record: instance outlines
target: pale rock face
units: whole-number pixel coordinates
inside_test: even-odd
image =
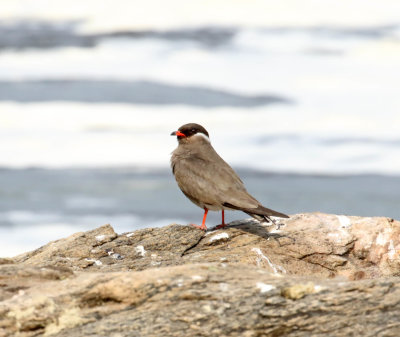
[[[215,335],[238,336],[238,327],[252,336],[260,332],[272,335],[279,331],[288,336],[323,335],[327,330],[336,336],[362,335],[365,331],[378,336],[385,325],[386,336],[398,336],[398,321],[400,286],[397,277],[400,273],[400,222],[385,218],[368,218],[317,213],[293,215],[290,219],[283,220],[284,225],[278,233],[253,221],[237,221],[226,228],[206,233],[190,226],[172,225],[161,228],[149,228],[119,235],[108,225],[52,242],[34,251],[22,254],[12,259],[0,259],[0,335],[30,337],[39,334],[70,337],[88,335],[129,337],[134,330],[139,336],[158,336],[161,326],[165,335],[183,336],[192,335]]]

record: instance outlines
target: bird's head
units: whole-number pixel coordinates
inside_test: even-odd
[[[180,144],[183,143],[189,143],[201,141],[205,141],[210,142],[209,137],[209,135],[206,129],[202,126],[198,124],[194,123],[189,123],[180,127],[178,130],[171,133],[171,136],[177,136],[177,138]]]

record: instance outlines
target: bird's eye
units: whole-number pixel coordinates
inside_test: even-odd
[[[196,132],[196,129],[193,129],[190,131],[195,132]]]

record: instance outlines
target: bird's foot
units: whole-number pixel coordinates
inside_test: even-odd
[[[191,224],[191,226],[192,226],[199,229],[206,231],[207,231],[207,228],[204,224],[200,226],[201,225]]]
[[[276,227],[276,229],[274,230],[279,231],[281,227],[281,226],[285,225],[278,220],[279,221],[277,221],[271,218],[269,218],[271,221]]]
[[[222,229],[226,227],[228,225],[224,223],[221,224],[216,226],[215,229]]]

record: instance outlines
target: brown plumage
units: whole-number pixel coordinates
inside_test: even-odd
[[[171,134],[177,136],[179,144],[172,154],[171,161],[171,165],[174,175],[179,187],[186,196],[194,203],[205,210],[202,226],[195,226],[206,230],[205,222],[208,210],[218,211],[222,209],[222,222],[221,227],[225,227],[224,218],[224,210],[240,210],[259,220],[268,222],[273,220],[269,216],[288,218],[288,216],[265,207],[249,194],[240,178],[236,173],[218,154],[211,145],[207,130],[199,124],[191,123],[182,126],[176,131]]]

